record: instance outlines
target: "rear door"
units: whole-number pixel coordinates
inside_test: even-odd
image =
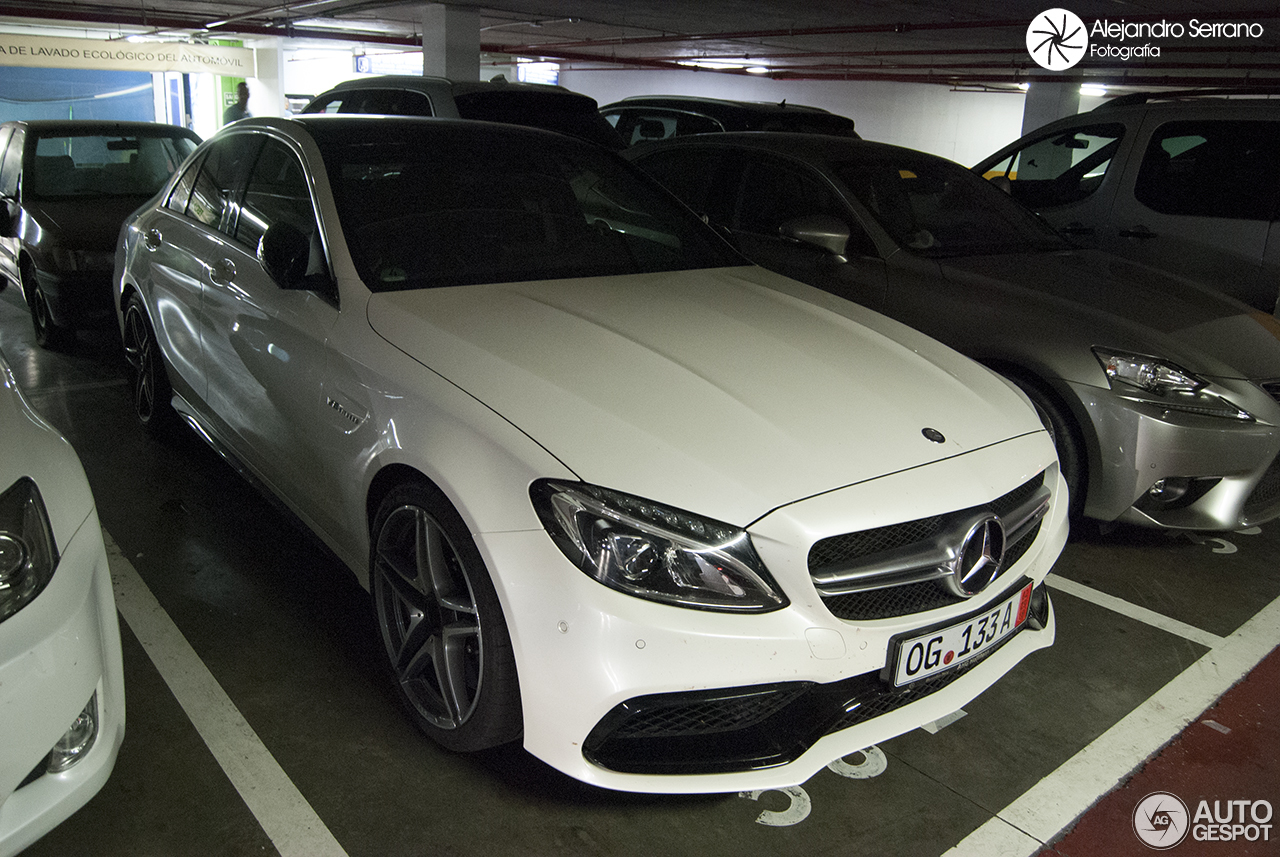
[[[220,222],[221,240],[207,246],[201,336],[207,369],[209,405],[237,453],[275,492],[284,496],[317,527],[332,531],[332,523],[322,511],[338,494],[325,488],[329,476],[320,461],[319,438],[329,436],[325,399],[324,381],[329,367],[325,341],[339,314],[303,162],[286,141],[258,134],[261,143],[244,178],[231,195],[232,213]],[[258,245],[268,227],[285,222],[309,238],[312,248],[307,272],[314,289],[283,288],[269,276],[258,259]]]
[[[1222,118],[1169,121],[1149,116],[1141,132],[1142,146],[1128,166],[1112,212],[1110,228],[1101,236],[1103,249],[1179,273],[1227,293],[1269,314],[1275,309],[1278,295],[1276,272],[1264,269],[1263,261],[1280,202],[1280,121]]]

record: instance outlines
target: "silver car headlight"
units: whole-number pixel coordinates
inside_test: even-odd
[[[1119,384],[1133,392],[1142,391],[1141,400],[1169,410],[1247,421],[1253,420],[1253,416],[1221,396],[1207,389],[1208,382],[1169,361],[1127,352],[1096,347],[1092,350],[1099,361],[1113,389]]]
[[[24,477],[0,495],[0,623],[30,603],[44,588],[52,577],[58,558],[51,525],[38,488],[32,480]]]
[[[532,502],[553,541],[577,567],[604,585],[637,597],[683,607],[718,611],[759,613],[780,609],[789,603],[763,565],[745,530],[637,497],[588,484],[541,480],[531,487]]]

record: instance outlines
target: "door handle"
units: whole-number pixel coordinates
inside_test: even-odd
[[[147,250],[152,251],[158,250],[162,244],[163,238],[161,233],[157,228],[152,228],[143,233],[143,243]]]
[[[231,260],[225,258],[209,266],[209,279],[214,285],[223,286],[230,284],[234,280],[236,272],[234,264]]]
[[[1152,232],[1149,228],[1143,225],[1137,225],[1129,229],[1121,229],[1118,233],[1120,237],[1129,238],[1133,238],[1141,240],[1147,240],[1156,237],[1157,233]]]
[[[1092,227],[1088,227],[1081,223],[1077,222],[1072,222],[1060,228],[1059,231],[1063,234],[1084,236],[1089,235],[1093,235],[1096,230]]]

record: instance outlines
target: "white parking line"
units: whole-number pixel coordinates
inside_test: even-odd
[[[1195,642],[1212,649],[1223,643],[1224,638],[1110,595],[1050,572],[1045,581],[1050,587],[1133,619]]]
[[[1147,759],[1177,735],[1280,644],[1280,599],[1275,600],[1133,711],[942,856],[947,857],[1028,857],[1037,853]]]
[[[252,729],[109,535],[104,531],[117,608],[227,776],[282,857],[346,857],[346,853]]]

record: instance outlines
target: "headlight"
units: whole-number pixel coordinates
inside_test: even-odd
[[[602,584],[637,597],[690,608],[735,612],[766,612],[787,606],[787,600],[764,567],[744,530],[633,496],[586,484],[541,480],[530,489],[533,504],[552,539],[575,565]]]
[[[1242,420],[1253,420],[1251,415],[1220,396],[1207,390],[1208,382],[1170,362],[1152,357],[1095,347],[1093,350],[1113,388],[1118,383],[1148,394],[1143,400],[1170,410]]]
[[[0,623],[34,600],[51,579],[58,560],[52,529],[39,490],[30,478],[22,478],[0,496]]]

